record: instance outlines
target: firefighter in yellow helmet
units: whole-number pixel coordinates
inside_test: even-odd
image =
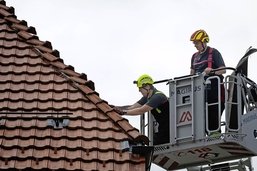
[[[141,115],[147,112],[151,111],[151,113],[154,117],[156,121],[154,130],[155,130],[153,139],[153,143],[154,145],[167,143],[169,142],[169,104],[168,99],[165,94],[159,91],[153,86],[154,82],[152,78],[152,77],[147,74],[143,74],[137,79],[138,80],[133,82],[136,83],[140,93],[141,93],[143,97],[135,103],[132,105],[120,106],[116,106],[115,109],[117,112],[123,115]]]
[[[216,75],[220,78],[221,84],[223,81],[223,75],[225,72],[225,70],[221,70],[213,72],[213,69],[221,69],[225,67],[225,64],[220,52],[217,49],[207,46],[207,43],[209,43],[209,37],[207,33],[203,30],[201,29],[196,31],[191,35],[190,40],[191,41],[192,41],[194,45],[197,50],[197,52],[192,55],[191,60],[191,67],[190,74],[194,74],[205,73],[205,79],[206,79],[210,76]],[[217,79],[213,79],[212,81],[211,79],[211,89],[207,91],[207,99],[208,103],[213,103],[218,101],[219,96],[221,100],[221,109],[220,114],[224,109],[224,87],[222,83],[222,85],[218,85],[218,81]],[[208,108],[208,116],[209,120],[208,121],[209,129],[213,134],[216,130],[217,133],[220,132],[218,124],[219,113],[218,109],[218,105],[213,105]],[[221,88],[221,92],[220,97],[218,94],[218,86],[222,87]]]
[[[207,33],[203,30],[201,29],[196,31],[191,35],[190,41],[192,41],[197,50],[197,52],[193,54],[192,58],[191,59],[191,69],[190,74],[194,74],[201,73],[205,72],[207,75],[211,73],[213,69],[216,69],[225,67],[225,64],[220,52],[217,49],[206,46],[209,41],[209,37]],[[225,70],[221,70],[214,73],[217,75],[221,75],[225,73]]]

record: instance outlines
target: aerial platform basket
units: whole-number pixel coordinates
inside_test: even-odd
[[[220,82],[219,77],[215,76],[204,79],[204,75],[200,74],[201,75],[192,75],[176,78],[169,81],[170,122],[170,142],[166,144],[162,144],[154,146],[154,152],[152,162],[161,167],[167,170],[173,170],[193,167],[244,158],[244,157],[257,156],[257,120],[256,99],[254,99],[257,87],[253,88],[251,81],[239,74],[235,75],[230,75],[226,77],[224,83]],[[207,103],[205,99],[205,91],[211,79],[217,79],[220,84],[224,84],[226,90],[225,93],[225,110],[222,115],[224,119],[219,118],[219,127],[222,131],[220,135],[213,137],[206,135],[218,130],[209,130],[207,121],[208,117],[206,109],[213,104]],[[153,139],[153,126],[154,120],[152,116],[148,114],[148,135],[151,141]],[[222,101],[218,100],[216,104],[220,107]]]

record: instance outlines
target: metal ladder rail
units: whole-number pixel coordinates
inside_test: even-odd
[[[140,133],[147,136],[148,137],[150,141],[150,145],[153,145],[153,134],[154,128],[153,130],[154,124],[154,119],[152,115],[151,116],[151,112],[148,112],[142,115],[140,115]],[[146,130],[147,128],[147,135],[146,133],[145,129]]]
[[[234,99],[230,99],[229,95],[225,90],[225,119],[227,124],[226,125],[226,130],[229,131],[238,131],[242,128],[241,127],[240,121],[241,119],[240,115],[241,116],[240,112],[242,109],[242,107],[239,102],[241,101],[241,91],[240,84],[241,82],[239,78],[238,80],[238,76],[230,75],[229,75],[225,77],[225,89],[228,90],[229,90],[229,84],[233,84],[234,86],[230,93],[232,92],[233,94],[233,89],[236,88],[238,93],[237,96],[237,102],[233,102],[232,100]],[[238,116],[237,123],[238,127],[237,129],[233,129],[229,127],[230,125],[230,119],[231,107],[234,105],[238,106],[237,107],[237,118]],[[231,79],[232,79],[232,81],[228,80]],[[237,80],[237,82],[233,81],[236,80]]]
[[[206,131],[209,133],[215,132],[220,130],[221,128],[221,91],[220,84],[221,86],[220,78],[217,76],[211,76],[206,79],[205,83],[214,79],[217,79],[218,81],[218,100],[217,102],[209,103],[206,101],[205,104],[205,113],[206,121],[205,119],[206,125]],[[218,105],[218,128],[214,130],[209,130],[209,125],[208,120],[209,122],[208,114],[208,110],[209,106],[213,106],[214,105]]]
[[[246,112],[248,112],[256,108],[257,106],[257,102],[255,101],[253,96],[251,90],[250,91],[251,86],[255,86],[256,88],[256,84],[252,81],[251,82],[248,78],[241,76],[242,82],[243,87],[244,85],[244,89],[242,89],[242,93],[244,98],[244,103],[246,108]],[[250,85],[250,89],[248,86],[246,85]],[[244,90],[246,91],[243,91]]]
[[[145,132],[146,127],[147,128],[149,124],[147,120],[147,123],[144,122],[146,122],[145,118],[145,114],[141,115],[140,116],[140,133],[144,135],[146,135]]]
[[[235,170],[237,169],[239,171],[247,171],[248,168],[248,171],[253,171],[254,169],[252,165],[252,161],[251,158],[243,158],[239,160],[235,160],[230,162],[225,162],[217,164],[206,165],[193,167],[189,168],[187,168],[187,171],[211,171],[213,170],[218,171],[227,170],[227,169],[231,170]],[[216,168],[215,169],[211,167],[216,166]]]
[[[242,86],[241,91],[243,99],[245,110],[247,112],[249,112],[251,108],[250,106],[251,98],[250,100],[248,89],[245,81],[241,76]],[[246,97],[248,94],[248,98]]]

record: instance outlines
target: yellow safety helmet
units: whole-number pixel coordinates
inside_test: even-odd
[[[140,76],[135,83],[136,83],[138,88],[140,88],[144,86],[146,84],[150,84],[151,86],[154,82],[151,76],[147,75],[148,74],[144,74]]]
[[[196,31],[192,34],[192,35],[190,39],[190,41],[200,41],[204,43],[204,42],[208,43],[209,41],[209,37],[207,33],[203,30],[198,30]]]

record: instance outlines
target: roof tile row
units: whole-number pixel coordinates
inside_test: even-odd
[[[148,143],[148,138],[140,134],[137,129],[131,126],[126,119],[117,114],[99,95],[95,90],[94,82],[88,80],[86,74],[77,73],[73,67],[64,63],[57,50],[53,50],[50,42],[39,40],[34,27],[28,27],[26,21],[22,20],[18,20],[14,13],[14,8],[6,6],[5,1],[0,0],[0,170],[18,169],[71,170],[120,170],[124,171],[132,170],[137,171],[145,169],[145,159],[122,150],[120,145],[122,141],[128,140],[135,143]],[[54,123],[56,127],[51,126],[50,123]],[[63,124],[65,119],[67,125]],[[60,123],[62,127],[57,127]],[[89,67],[95,64],[90,64]]]

